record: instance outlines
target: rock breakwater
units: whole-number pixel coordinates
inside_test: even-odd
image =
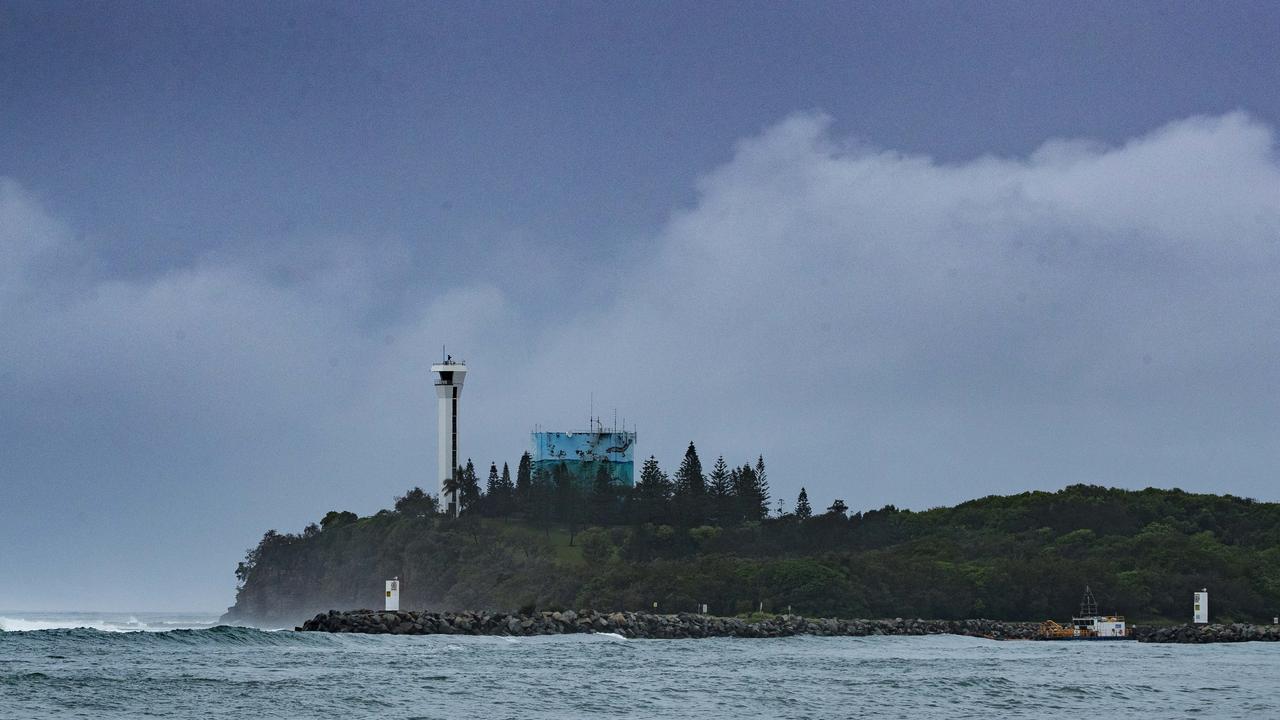
[[[831,636],[916,635],[949,634],[998,639],[1033,639],[1038,633],[1039,623],[983,620],[927,620],[913,619],[869,620],[822,619],[785,615],[752,620],[696,614],[664,614],[641,612],[618,612],[574,611],[515,614],[477,612],[347,611],[330,610],[306,621],[297,630],[349,633],[420,635],[433,634],[523,636],[583,633],[614,633],[627,638],[666,639],[722,637],[766,638],[802,635]]]
[[[1260,641],[1280,641],[1280,625],[1261,625],[1241,623],[1228,624],[1182,625],[1159,627],[1135,627],[1134,637],[1141,642],[1164,643],[1218,643]]]
[[[886,619],[875,620],[820,618],[783,615],[752,620],[687,613],[665,614],[643,612],[551,611],[527,614],[477,612],[379,611],[369,610],[329,611],[304,622],[297,630],[348,633],[415,635],[449,634],[460,635],[528,636],[585,633],[612,633],[628,638],[655,639],[705,638],[717,637],[770,638],[803,635],[828,636],[902,636],[946,634],[1002,640],[1040,640],[1040,623],[1030,622],[1011,622],[980,619],[958,620]],[[1280,625],[1229,624],[1160,626],[1134,626],[1131,639],[1154,643],[1212,643],[1280,640]]]

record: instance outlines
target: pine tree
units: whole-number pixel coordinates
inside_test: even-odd
[[[767,516],[770,497],[770,489],[762,455],[759,455],[755,468],[755,493],[763,510],[762,517]]]
[[[706,511],[706,481],[694,443],[690,442],[687,451],[675,476],[673,493],[677,516],[688,526],[698,525],[705,521]]]
[[[807,494],[806,488],[802,487],[797,498],[795,510],[795,515],[801,520],[808,520],[812,515],[812,511]]]
[[[473,462],[469,458],[466,467],[459,469],[460,478],[459,489],[459,512],[465,512],[476,508],[482,497],[478,479]]]
[[[724,460],[723,456],[719,456],[708,478],[709,511],[715,524],[724,525],[729,521],[729,505],[733,490],[730,480],[730,472]]]
[[[736,515],[738,519],[751,521],[764,519],[768,513],[768,506],[759,493],[759,487],[756,472],[750,464],[745,464],[736,471],[735,494]]]
[[[731,476],[734,496],[740,500],[750,495],[754,489],[754,472],[749,465],[744,465],[735,469],[731,472]]]
[[[496,500],[492,498],[490,499],[496,505],[495,514],[501,517],[507,517],[511,515],[514,505],[514,489],[508,464],[504,462],[501,475],[498,484],[498,492]]]
[[[637,487],[643,497],[665,501],[670,499],[673,489],[670,479],[661,469],[659,464],[655,457],[651,455],[649,459],[645,460],[642,468],[641,477]]]
[[[728,474],[729,493],[726,497],[725,508],[725,523],[731,525],[736,525],[744,520],[744,493],[747,489],[744,482],[742,467],[733,467]]]
[[[526,451],[521,456],[518,466],[515,488],[515,502],[523,510],[530,513],[534,512],[532,508],[532,461],[530,453]]]
[[[750,521],[762,520],[768,517],[769,511],[769,496],[767,483],[762,483],[758,474],[758,470],[749,464],[744,464],[736,473],[735,490],[737,513],[740,518]]]
[[[702,467],[694,444],[691,441],[679,468],[676,473],[674,491],[676,496],[700,497],[706,494],[706,479],[702,472]]]
[[[845,517],[848,510],[847,506],[842,499],[836,499],[828,508],[826,512],[830,515],[837,515],[841,517]]]
[[[488,475],[483,499],[477,508],[486,516],[500,516],[503,512],[505,497],[501,479],[495,462],[491,462],[491,466]]]
[[[644,518],[651,522],[666,522],[668,518],[667,506],[672,495],[673,489],[671,481],[661,469],[655,457],[651,455],[643,464],[640,479],[636,486],[635,491],[641,505]]]
[[[491,462],[491,466],[486,483],[485,494],[491,497],[500,493],[500,476],[495,462]]]
[[[709,477],[709,493],[714,497],[727,497],[732,494],[732,489],[730,483],[729,470],[722,455],[717,460]]]

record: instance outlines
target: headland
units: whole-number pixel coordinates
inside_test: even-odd
[[[1219,632],[1231,638],[1280,615],[1280,505],[1235,497],[1156,489],[1133,491],[1078,485],[1058,491],[987,497],[953,506],[914,511],[891,507],[851,512],[838,500],[826,512],[752,518],[715,509],[692,516],[674,499],[654,499],[635,492],[622,498],[596,497],[588,503],[565,488],[560,498],[533,486],[513,504],[479,504],[455,518],[441,513],[431,497],[417,490],[397,499],[394,507],[366,517],[335,511],[297,534],[269,531],[239,566],[237,599],[222,623],[291,628],[331,608],[382,608],[384,583],[398,577],[401,608],[543,617],[542,613],[589,607],[603,613],[708,613],[730,619],[760,613],[811,618],[937,618],[935,625],[985,617],[1012,626],[1072,617],[1081,588],[1090,585],[1097,596],[1098,615],[1126,615],[1131,627],[1161,628],[1192,621],[1192,593],[1208,587],[1213,595],[1211,621],[1233,629]],[[726,632],[748,632],[725,619]],[[1197,630],[1186,635],[1198,638],[1217,631]],[[839,632],[862,634],[860,625]]]

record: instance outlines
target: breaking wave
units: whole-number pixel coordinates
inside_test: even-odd
[[[216,623],[216,617],[174,614],[82,613],[59,613],[28,615],[16,614],[0,615],[0,632],[25,632],[62,629],[90,629],[106,632],[161,632],[179,629],[200,629],[213,627]]]

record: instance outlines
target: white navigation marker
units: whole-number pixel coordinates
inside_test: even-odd
[[[1205,588],[1200,591],[1194,593],[1193,618],[1193,622],[1199,624],[1205,624],[1209,622],[1208,617],[1208,601],[1209,603],[1207,588]]]
[[[398,578],[386,581],[385,586],[385,611],[399,611],[400,584]]]

